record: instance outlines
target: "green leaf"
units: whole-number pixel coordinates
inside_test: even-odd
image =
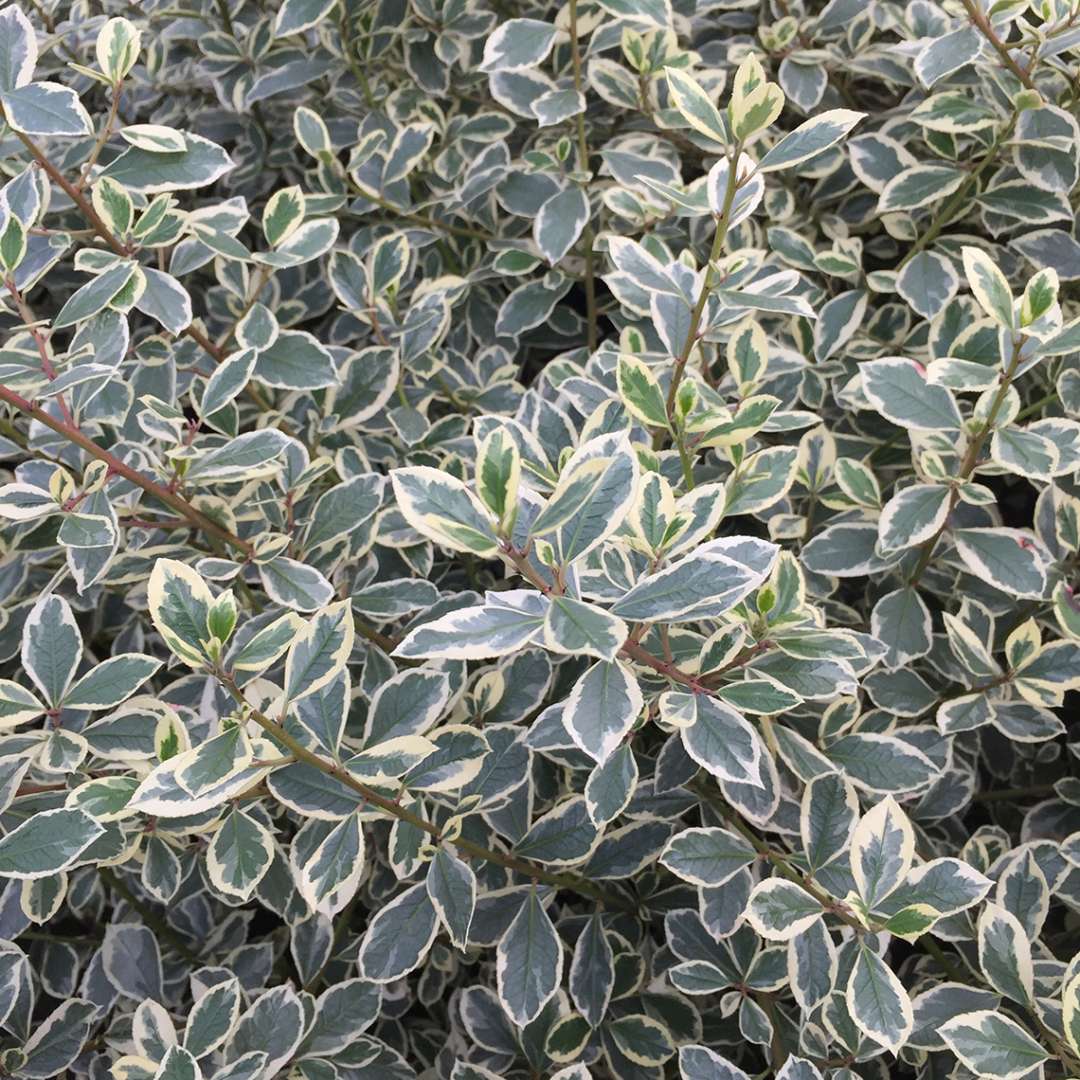
[[[871,633],[887,647],[882,661],[889,670],[896,670],[929,653],[932,647],[931,618],[929,610],[914,586],[906,586],[884,595],[875,605],[871,617]]]
[[[322,22],[335,6],[338,0],[284,0],[278,11],[274,24],[274,36],[279,37],[300,33]]]
[[[899,794],[920,789],[940,774],[939,767],[925,754],[895,737],[868,732],[857,732],[842,737],[827,747],[827,756],[845,771],[848,777],[863,790]]]
[[[194,1056],[187,1050],[178,1046],[169,1046],[154,1076],[154,1080],[202,1080],[202,1074]]]
[[[253,479],[273,474],[279,470],[278,458],[285,452],[288,437],[276,429],[263,429],[244,433],[224,444],[199,455],[191,461],[184,477],[189,483],[206,484],[221,484]]]
[[[693,721],[681,729],[683,746],[690,757],[714,776],[720,779],[757,786],[758,766],[763,750],[761,740],[750,725],[739,713],[712,697],[697,694],[693,695],[671,692],[661,698],[661,715],[688,710],[694,717]]]
[[[864,289],[854,289],[842,293],[825,303],[818,312],[818,318],[814,328],[814,357],[819,362],[824,361],[837,352],[852,337],[863,321],[869,297]]]
[[[599,827],[609,824],[625,810],[636,791],[639,775],[639,769],[632,749],[628,743],[622,743],[608,758],[593,769],[586,784],[585,791],[587,810],[591,821]]]
[[[408,659],[435,657],[450,659],[472,659],[496,657],[516,652],[542,633],[550,601],[533,590],[518,589],[489,594],[489,602],[455,611],[414,628],[398,645],[394,655]]]
[[[878,213],[909,212],[939,202],[959,189],[968,175],[964,170],[954,166],[940,165],[918,165],[901,170],[883,187],[878,204]]]
[[[623,620],[596,606],[564,596],[551,596],[543,629],[543,642],[546,647],[560,653],[575,655],[583,654],[612,662],[627,639],[628,627]]]
[[[327,605],[334,596],[334,588],[321,572],[314,567],[284,556],[279,556],[259,565],[259,574],[263,587],[272,600],[283,606],[306,612],[314,611]]]
[[[682,1080],[749,1080],[747,1074],[711,1049],[701,1045],[684,1045],[679,1050],[679,1067]]]
[[[799,886],[785,878],[771,877],[759,883],[751,894],[746,911],[746,917],[757,933],[770,940],[786,941],[803,932],[823,915],[823,908],[819,901]]]
[[[273,857],[273,840],[265,827],[244,812],[234,808],[227,816],[214,834],[206,854],[207,871],[214,886],[227,895],[240,901],[247,901],[270,867]],[[189,1021],[185,1045],[192,1049],[192,1027],[195,1017]],[[236,1009],[239,1001],[229,1008]]]
[[[0,678],[0,730],[6,730],[35,719],[45,711],[45,707],[32,693],[13,681]]]
[[[192,321],[192,307],[190,294],[174,277],[151,267],[143,267],[141,271],[144,284],[141,294],[135,302],[135,308],[153,318],[163,327],[174,335],[181,333]]]
[[[111,18],[103,25],[98,34],[95,46],[95,51],[100,69],[113,84],[119,83],[128,73],[136,62],[140,49],[140,34],[133,24],[125,18]]]
[[[866,362],[860,365],[863,389],[873,407],[889,420],[901,426],[925,430],[957,430],[961,427],[962,419],[952,394],[944,387],[928,383],[924,374],[912,360],[894,357]]]
[[[562,722],[574,743],[597,762],[603,763],[612,755],[638,719],[644,705],[644,699],[636,678],[625,665],[616,661],[602,661],[592,665],[575,683],[564,705]],[[623,637],[618,640],[616,652],[624,641]],[[625,635],[625,625],[620,632]]]
[[[1029,1073],[1050,1056],[1023,1028],[1009,1018],[992,1010],[978,1010],[960,1015],[948,1021],[940,1027],[940,1033],[948,1047],[972,1073],[995,1080],[1016,1080]]]
[[[312,616],[292,640],[285,666],[285,699],[293,703],[327,686],[344,667],[352,650],[354,635],[354,622],[348,601],[341,601],[330,606]]]
[[[54,82],[40,81],[5,91],[0,97],[8,123],[15,130],[31,136],[89,136],[93,129],[90,118],[74,90]]]
[[[25,85],[31,80],[38,57],[38,51],[35,31],[30,21],[17,5],[9,5],[0,14],[0,92],[6,92]]]
[[[65,695],[64,707],[97,710],[115,707],[130,696],[161,667],[161,661],[139,653],[126,653],[111,657],[92,669],[80,678]]]
[[[864,943],[860,943],[846,993],[847,1008],[859,1029],[870,1039],[895,1053],[903,1046],[915,1023],[910,998],[900,981],[876,952]]]
[[[299,615],[288,612],[256,632],[233,653],[230,660],[230,666],[235,671],[260,671],[270,666],[290,646],[306,625]]]
[[[408,888],[379,910],[369,925],[360,947],[358,958],[361,976],[377,983],[388,983],[401,978],[420,964],[434,940],[438,925],[436,910],[427,892],[426,884],[422,882]]]
[[[383,681],[372,697],[364,729],[365,746],[371,747],[405,735],[419,735],[431,728],[442,716],[451,698],[451,682],[445,674],[432,670],[415,670],[401,672]]]
[[[771,566],[777,550],[773,545],[757,541],[740,542],[740,538],[728,538],[701,545],[683,559],[656,573],[645,577],[612,605],[612,613],[631,622],[667,622],[719,616],[732,608],[762,583]]]
[[[0,839],[0,876],[29,880],[51,876],[71,866],[79,857],[105,830],[92,818],[78,809],[55,809],[38,812]]]
[[[1015,329],[1016,321],[1013,299],[1007,280],[986,252],[979,248],[966,246],[962,248],[963,263],[968,284],[976,300],[988,316],[1007,329]]]
[[[570,995],[576,1007],[593,1028],[598,1027],[608,1008],[615,980],[614,953],[605,933],[600,915],[595,913],[589,919],[575,944],[569,978]]]
[[[520,1029],[534,1020],[557,990],[561,982],[563,966],[562,945],[553,925],[534,888],[500,940],[496,955],[496,975],[499,998],[510,1018]]]
[[[715,142],[725,146],[729,140],[725,123],[721,114],[709,96],[695,79],[677,68],[670,67],[665,70],[669,92],[675,107],[690,126]]]
[[[1064,1030],[1067,1041],[1074,1051],[1080,1053],[1080,972],[1066,982],[1062,992],[1062,1000],[1063,1010],[1062,1017]]]
[[[418,466],[393,470],[391,478],[398,507],[410,525],[418,532],[444,547],[485,557],[493,556],[497,551],[495,524],[487,509],[460,480],[427,466]]]
[[[544,203],[536,217],[533,230],[534,241],[550,265],[555,265],[566,255],[577,241],[588,221],[590,211],[588,198],[581,188],[574,186],[557,193]]]
[[[1034,999],[1034,973],[1030,943],[1022,925],[1012,913],[995,903],[987,903],[980,915],[977,932],[979,965],[988,983],[996,990],[1021,1005],[1029,1005]]]
[[[914,831],[909,820],[891,796],[887,796],[862,817],[852,836],[850,857],[852,874],[861,899],[868,910],[873,910],[896,889],[911,868],[915,847]]]
[[[298,890],[312,908],[325,916],[332,916],[342,909],[352,898],[365,871],[364,856],[365,846],[361,822],[358,814],[354,813],[332,826],[315,849],[299,866]]]
[[[275,191],[264,208],[262,219],[262,227],[267,241],[273,248],[281,243],[300,226],[305,214],[305,202],[302,190],[297,185]],[[285,7],[279,9],[279,19]]]
[[[598,831],[588,813],[585,799],[578,795],[564,801],[535,822],[525,835],[514,847],[518,855],[544,865],[569,865],[583,861],[591,854],[598,838]]]
[[[897,278],[897,291],[916,313],[927,319],[935,318],[956,295],[959,284],[959,279],[950,262],[934,252],[922,251],[915,254],[904,266]]]
[[[148,588],[148,600],[151,619],[167,645],[179,658],[192,667],[201,668],[207,661],[205,644],[209,639],[207,621],[214,597],[199,574],[185,564],[169,559],[158,559],[154,565]]]
[[[744,867],[753,864],[758,856],[755,849],[740,836],[722,828],[708,827],[687,829],[674,836],[660,856],[661,863],[683,880],[699,886],[714,887],[723,885]]]
[[[128,190],[146,194],[170,191],[195,189],[209,185],[235,167],[234,162],[220,146],[201,136],[185,131],[183,137],[186,145],[182,152],[157,152],[147,150],[140,146],[131,146],[112,161],[102,174],[116,181]]]
[[[251,762],[253,756],[249,742],[242,728],[238,726],[233,726],[172,760],[177,782],[192,798],[197,799],[216,788],[224,781],[242,772]]]
[[[958,553],[971,572],[979,579],[1011,596],[1041,598],[1045,595],[1047,587],[1047,561],[1039,546],[1020,530],[1001,528],[966,528],[954,530],[952,535]]]
[[[442,924],[446,929],[452,943],[459,949],[465,949],[476,905],[477,893],[476,876],[468,865],[444,848],[439,848],[431,863],[426,880],[427,891]]]
[[[553,24],[530,18],[513,18],[502,22],[491,36],[486,39],[480,70],[486,72],[516,71],[535,66],[543,61],[553,45],[557,31]]]
[[[212,417],[236,398],[246,387],[254,371],[258,353],[255,349],[247,348],[232,353],[216,367],[207,383],[199,406],[202,416],[206,418]]]
[[[229,978],[206,991],[195,1003],[188,1018],[184,1033],[183,1046],[197,1058],[202,1058],[220,1046],[232,1031],[238,1018],[241,999],[239,983],[236,978]]]
[[[656,378],[648,367],[636,357],[620,354],[617,371],[619,390],[623,402],[631,413],[650,426],[667,428],[668,422],[665,397]]]
[[[22,1047],[23,1058],[18,1068],[20,1076],[32,1080],[41,1080],[64,1073],[75,1061],[83,1051],[91,1025],[98,1012],[98,1007],[90,1002],[77,998],[71,998],[61,1004],[42,1021],[35,1024],[33,1033]]]
[[[506,428],[494,427],[484,438],[478,449],[476,469],[477,490],[481,500],[498,519],[502,529],[507,530],[511,527],[518,510],[518,492],[521,470],[521,454]]]
[[[68,602],[54,594],[47,594],[37,601],[23,624],[21,655],[23,667],[51,706],[58,707],[63,700],[82,656],[83,646],[82,636]]]
[[[532,537],[550,537],[560,561],[565,565],[586,555],[618,528],[632,504],[639,476],[637,459],[623,435],[594,438],[580,446],[563,467],[556,489],[531,526]]]
[[[136,272],[137,266],[133,261],[121,260],[77,290],[67,301],[52,322],[53,329],[61,329],[85,320],[99,313],[126,287]]]
[[[1051,440],[1031,431],[1027,431],[1014,427],[1006,427],[995,430],[991,443],[991,458],[1009,471],[1036,480],[1049,481],[1057,470],[1059,462],[1059,454],[1056,446]]]
[[[896,493],[883,508],[879,522],[880,545],[883,552],[891,552],[914,546],[928,540],[937,533],[944,525],[951,507],[950,488],[942,484],[914,484]]]
[[[801,804],[800,833],[810,869],[815,872],[847,849],[857,823],[859,807],[857,795],[851,783],[837,772],[814,778],[806,787]]]
[[[762,173],[794,166],[808,160],[839,142],[864,118],[866,114],[845,109],[833,109],[820,114],[808,120],[780,139],[761,159],[758,168]]]
[[[676,1048],[670,1031],[657,1020],[644,1014],[630,1014],[618,1018],[608,1025],[607,1030],[622,1054],[635,1064],[647,1067],[659,1066],[675,1054]]]

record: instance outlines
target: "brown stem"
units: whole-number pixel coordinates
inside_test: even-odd
[[[99,446],[73,424],[56,418],[46,411],[0,383],[0,399],[61,435],[87,453],[108,465],[111,472],[122,477],[174,510],[203,532],[249,556],[254,552],[253,545],[230,532],[178,495],[139,472],[105,449]]]
[[[56,168],[39,147],[27,136],[19,132],[14,132],[46,173],[72,200],[98,236],[102,238],[114,253],[125,258],[130,257],[132,252],[120,242],[97,213],[89,199]],[[218,365],[224,360],[226,355],[222,347],[216,344],[193,322],[180,333],[198,344]],[[246,389],[247,394],[261,412],[270,412],[272,407],[259,390],[250,383]],[[293,434],[288,425],[283,422],[277,426],[287,434]]]
[[[97,213],[92,204],[78,188],[64,177],[32,139],[19,131],[13,132],[48,175],[74,202],[84,217],[94,230],[108,245],[114,253],[122,257],[128,257],[131,253],[114,235]]]
[[[966,11],[972,23],[976,26],[999,56],[1004,64],[1021,82],[1026,88],[1034,90],[1036,87],[1029,71],[1024,70],[1013,58],[1006,43],[1001,40],[986,15],[981,9],[976,0],[961,0]]]
[[[121,85],[117,83],[114,87],[110,109],[105,122],[83,167],[80,178],[74,186],[81,191],[89,180],[91,172],[110,136],[117,117],[122,93]]]
[[[283,745],[298,760],[308,764],[352,790],[367,803],[429,835],[438,843],[442,839],[439,827],[360,782],[342,766],[327,760],[311,751],[277,723],[249,706],[231,674],[226,672],[215,672],[215,676],[254,721],[274,739]],[[550,871],[531,861],[487,848],[464,837],[459,837],[449,842],[468,857],[494,863],[557,888],[571,890],[598,901],[616,910],[633,912],[637,909],[628,902],[575,875]]]
[[[731,810],[727,803],[700,781],[693,781],[687,786],[700,795],[753,846],[758,855],[772,864],[780,875],[796,884],[816,900],[828,912],[860,934],[865,933],[867,929],[844,905],[839,903],[794,866],[784,854],[776,850],[749,828],[739,815]]]
[[[43,374],[50,383],[57,377],[48,348],[47,339],[38,328],[33,314],[23,297],[18,290],[13,279],[8,279],[5,283],[23,322],[34,341],[38,351]],[[56,398],[64,420],[74,426],[75,421],[63,393]]]

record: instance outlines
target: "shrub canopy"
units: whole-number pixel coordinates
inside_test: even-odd
[[[1080,10],[1074,1],[686,0],[168,0],[21,0],[0,9],[0,319],[0,1075],[128,1080],[489,1080],[493,1079],[873,1080],[886,1075],[1021,1080],[1080,1076],[1080,742],[1069,742],[1067,694],[1080,686],[1080,604],[1072,593],[1080,548],[1080,246],[1074,234],[1080,148]]]

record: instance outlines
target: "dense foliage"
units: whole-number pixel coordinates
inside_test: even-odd
[[[897,1076],[1038,1080],[1080,1076],[1080,744],[1066,696],[1080,685],[1080,363],[1080,244],[1074,234],[1080,165],[1080,4],[1075,0],[701,0],[21,0],[0,9],[0,461],[0,1076],[184,1080],[600,1079],[850,1080]]]

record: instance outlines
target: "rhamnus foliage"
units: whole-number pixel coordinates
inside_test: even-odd
[[[1080,6],[1073,0],[141,0],[17,0],[0,12],[0,1078],[105,1080],[969,1080],[1080,1078],[1080,598],[1080,239]]]

